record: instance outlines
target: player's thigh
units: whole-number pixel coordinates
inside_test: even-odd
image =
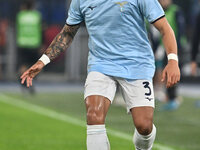
[[[129,114],[131,112],[129,111],[133,108],[140,107],[150,107],[154,108],[155,107],[155,103],[154,94],[153,85],[151,80],[133,80],[129,81],[122,79],[124,80],[118,80],[120,87],[121,85],[122,93],[123,97],[127,106],[127,110]]]
[[[85,101],[86,106],[87,118],[87,124],[104,124],[106,116],[107,113],[111,103],[111,101],[107,98],[103,96],[97,95],[91,95],[93,96],[88,96]]]
[[[87,114],[87,119],[88,123],[98,123],[100,119],[101,121],[101,122],[105,120],[105,117],[107,113],[108,109],[114,98],[116,90],[116,81],[111,77],[98,72],[90,72],[87,77],[85,85],[84,100],[85,98]]]
[[[90,72],[87,77],[86,80],[85,85],[84,98],[85,100],[88,96],[97,95],[105,97],[111,101],[111,104],[113,100],[115,95],[117,84],[115,80],[111,77],[106,75],[99,72]]]
[[[148,80],[134,80],[130,81],[124,80],[119,80],[119,83],[122,88],[122,92],[125,102],[127,106],[127,111],[132,114],[133,120],[136,127],[141,133],[145,133],[151,131],[152,126],[154,109],[155,105],[154,93],[153,88],[152,81]]]

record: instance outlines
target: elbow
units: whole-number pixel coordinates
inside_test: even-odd
[[[170,27],[172,26],[168,26],[168,28],[163,27],[163,28],[160,29],[160,34],[161,32],[162,37],[167,35],[174,36],[175,36],[175,34],[172,28]]]

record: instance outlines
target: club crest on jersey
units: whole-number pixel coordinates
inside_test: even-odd
[[[124,2],[116,2],[115,4],[119,5],[121,13],[122,12],[123,12],[124,5],[128,3],[127,1],[122,1]]]

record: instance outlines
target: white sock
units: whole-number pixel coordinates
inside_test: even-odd
[[[148,135],[141,135],[137,130],[136,128],[135,131],[133,138],[133,141],[135,145],[135,149],[138,150],[151,150],[153,146],[154,141],[156,136],[156,128],[153,124],[152,132]]]
[[[106,131],[105,125],[87,125],[87,150],[110,150],[110,146]]]

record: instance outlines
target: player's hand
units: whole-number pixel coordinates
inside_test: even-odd
[[[167,88],[171,87],[176,84],[176,83],[180,81],[180,70],[178,64],[179,63],[175,60],[169,60],[167,65],[163,71],[162,76],[162,80],[161,80],[163,83],[166,79],[166,86]]]
[[[192,76],[196,76],[197,74],[197,63],[193,61],[192,63],[191,61],[191,72]]]
[[[43,62],[39,60],[40,61],[38,61],[31,67],[26,71],[24,72],[20,78],[21,78],[21,84],[24,84],[25,80],[27,84],[27,88],[28,87],[32,86],[32,81],[35,76],[41,71],[44,66],[45,66]]]

